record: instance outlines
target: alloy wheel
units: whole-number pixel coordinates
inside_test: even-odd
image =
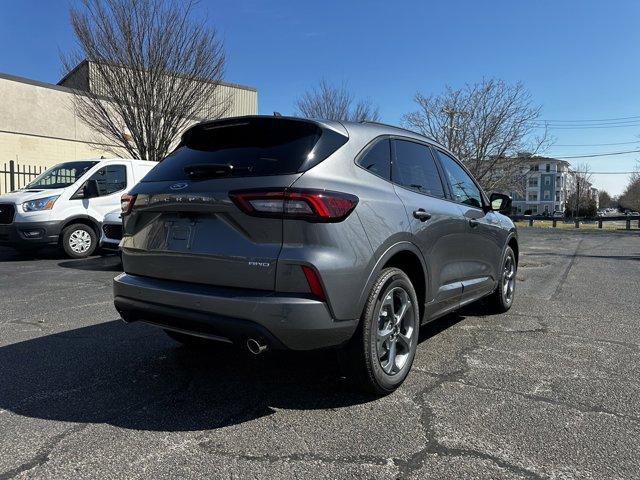
[[[395,375],[403,369],[409,357],[415,339],[414,324],[414,309],[408,292],[403,287],[395,287],[386,294],[379,311],[377,335],[377,356],[383,371],[388,375]]]
[[[512,302],[515,288],[516,274],[516,267],[514,259],[512,255],[507,255],[504,265],[503,272],[502,286],[503,296],[506,303],[509,304]]]

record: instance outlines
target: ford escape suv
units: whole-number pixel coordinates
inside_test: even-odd
[[[242,345],[257,354],[268,348],[302,350],[339,346],[353,375],[364,387],[380,395],[399,387],[408,374],[416,352],[420,325],[486,296],[495,311],[507,311],[513,302],[518,254],[517,232],[511,220],[498,212],[510,210],[510,197],[494,193],[489,200],[467,170],[444,148],[413,132],[380,124],[319,121],[281,117],[248,116],[201,123],[184,132],[179,146],[122,199],[124,230],[121,245],[124,273],[114,279],[114,303],[125,322],[142,321],[157,325],[175,339],[186,344],[214,340]]]

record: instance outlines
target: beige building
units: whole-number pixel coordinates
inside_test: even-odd
[[[9,161],[14,160],[14,167],[38,171],[42,168],[52,166],[63,161],[104,156],[114,156],[107,152],[109,142],[100,138],[79,120],[74,112],[72,86],[82,89],[83,73],[90,70],[89,66],[84,62],[56,85],[0,73],[0,193],[5,193],[8,189],[8,174],[3,172],[9,170]],[[257,92],[255,88],[227,83],[223,83],[220,89],[221,94],[231,97],[231,105],[229,116],[257,114]],[[14,186],[22,186],[28,175],[14,177]]]

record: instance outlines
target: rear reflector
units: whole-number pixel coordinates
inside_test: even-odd
[[[309,286],[311,293],[318,298],[324,301],[326,298],[325,293],[317,273],[312,267],[302,265],[301,269],[302,268]]]
[[[345,219],[353,210],[358,202],[358,198],[353,195],[339,192],[305,189],[275,189],[271,190],[257,190],[235,191],[228,193],[231,200],[244,212],[249,215],[256,216],[306,220],[310,222],[339,222]]]

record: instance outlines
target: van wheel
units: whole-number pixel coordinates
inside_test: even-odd
[[[488,297],[488,305],[491,311],[498,313],[505,313],[511,308],[514,299],[516,283],[517,265],[514,252],[510,247],[507,247],[503,256],[501,267],[499,283],[492,295]]]
[[[353,377],[360,383],[364,390],[377,395],[384,395],[390,393],[403,383],[411,368],[417,349],[419,330],[419,306],[414,288],[409,278],[402,270],[395,268],[387,268],[381,272],[374,284],[364,309],[359,328],[347,348],[348,359]]]
[[[89,257],[97,247],[97,238],[96,234],[92,228],[84,224],[72,224],[64,229],[62,233],[62,246],[67,256],[77,259]]]

